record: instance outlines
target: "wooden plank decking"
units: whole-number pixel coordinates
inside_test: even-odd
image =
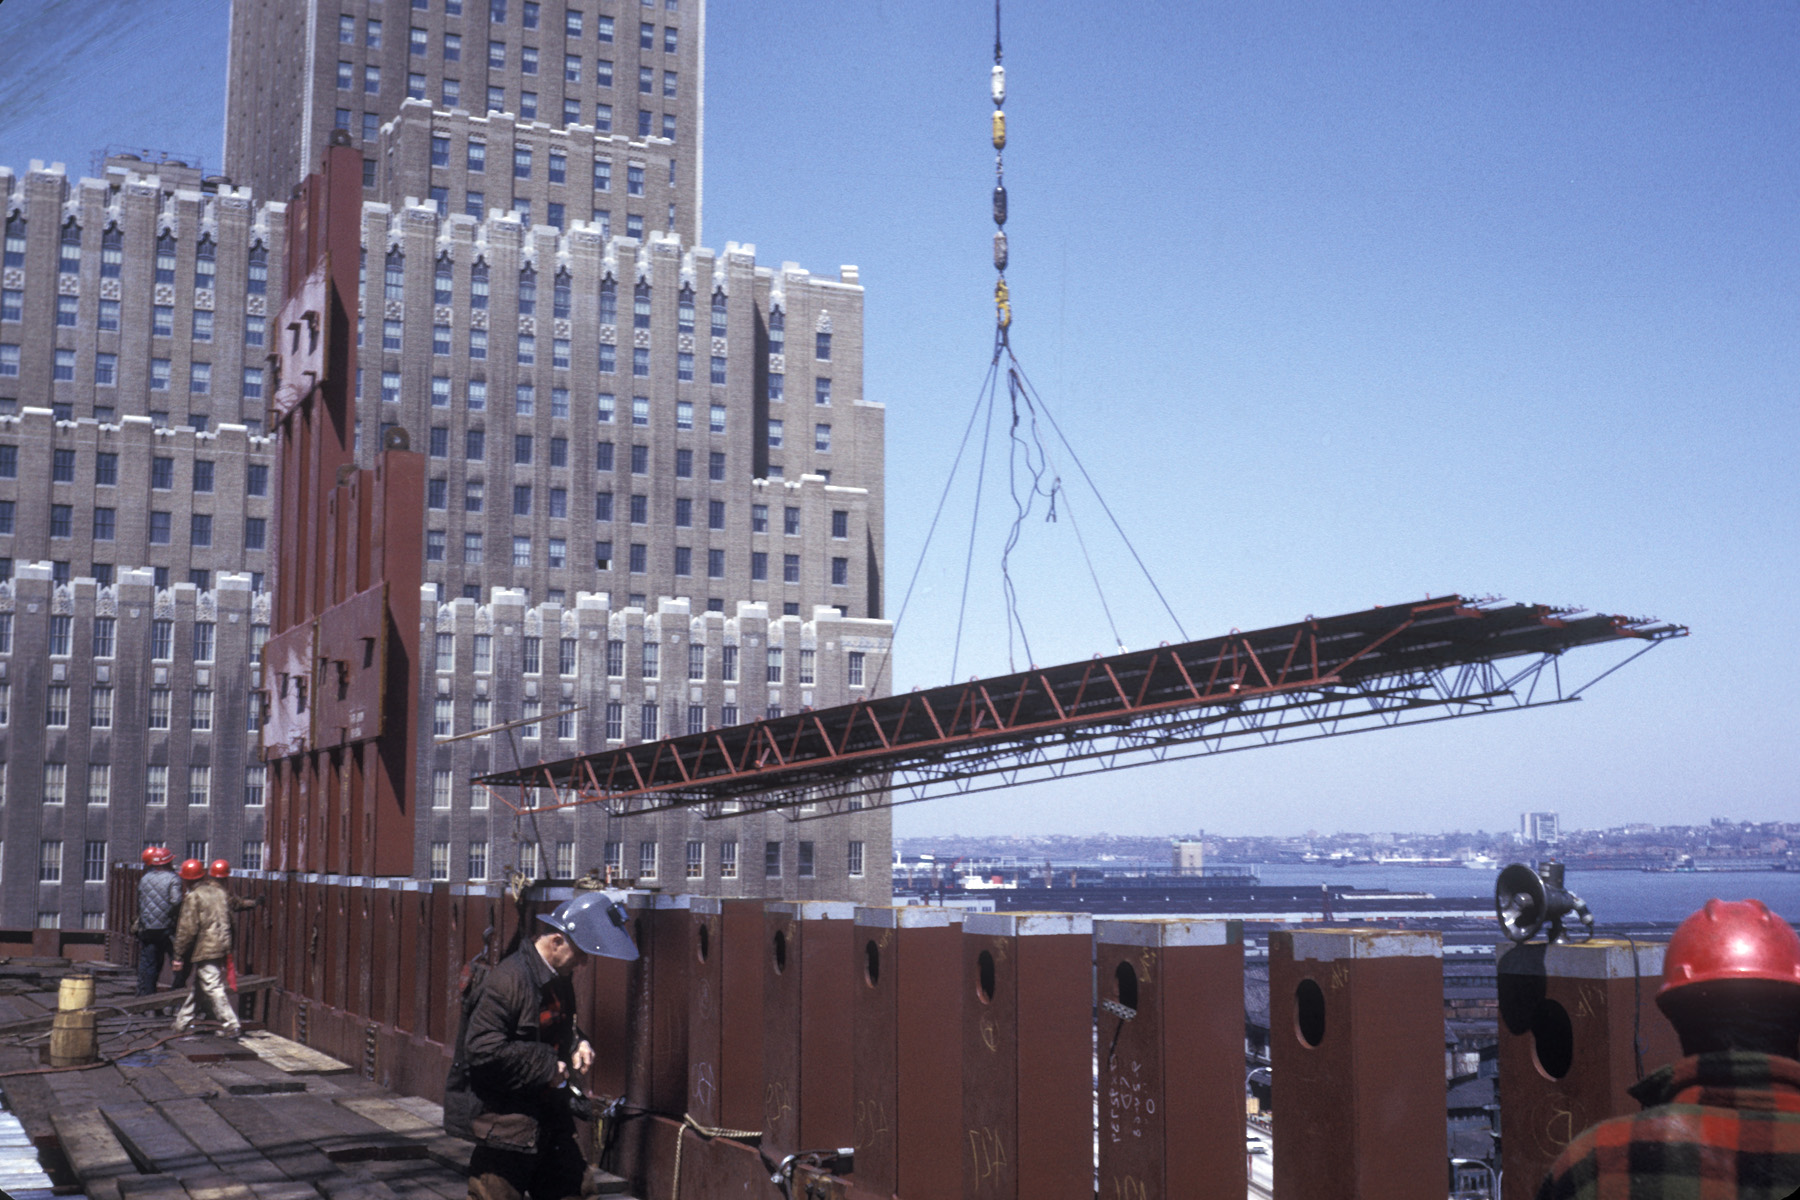
[[[102,1056],[118,1058],[90,1069],[44,1071],[39,1049],[56,1002],[57,966],[1,964],[0,1003],[0,1090],[33,1144],[58,1146],[74,1178],[91,1200],[461,1200],[467,1193],[468,1144],[444,1136],[438,1106],[387,1092],[335,1059],[277,1035],[250,1029],[240,1042],[205,1033],[150,1046],[169,1032],[154,1003],[128,1004],[131,981],[120,971],[95,970]]]

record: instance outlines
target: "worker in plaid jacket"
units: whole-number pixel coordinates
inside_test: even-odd
[[[1800,1194],[1800,935],[1759,901],[1712,901],[1681,924],[1666,950],[1663,983],[1656,1000],[1679,1036],[1685,1058],[1648,1076],[1631,1090],[1645,1111],[1601,1122],[1576,1138],[1555,1161],[1537,1200],[1787,1200]]]

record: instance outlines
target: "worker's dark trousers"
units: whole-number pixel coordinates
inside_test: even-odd
[[[137,995],[144,996],[154,994],[166,959],[172,958],[172,936],[169,930],[144,930],[138,934],[139,950],[137,969]]]

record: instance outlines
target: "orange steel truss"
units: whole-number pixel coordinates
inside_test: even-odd
[[[600,803],[618,817],[688,807],[714,819],[762,809],[782,809],[801,819],[1228,751],[1574,701],[1594,683],[1686,627],[1647,620],[1455,595],[1077,662],[809,711],[527,766],[476,778],[504,805],[524,813]],[[1579,686],[1565,686],[1560,657],[1571,649],[1607,643],[1634,644],[1636,652]]]

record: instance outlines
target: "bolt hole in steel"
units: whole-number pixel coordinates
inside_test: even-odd
[[[777,930],[773,936],[772,949],[773,961],[776,972],[783,973],[787,964],[787,953],[788,949],[785,931]]]
[[[704,964],[708,959],[710,951],[710,930],[708,925],[702,924],[697,927],[696,946],[698,960]]]
[[[865,943],[865,981],[870,988],[878,985],[880,974],[880,951],[876,942],[871,939]]]
[[[992,953],[984,950],[979,954],[977,962],[977,989],[978,997],[982,1003],[990,1003],[994,997],[996,985],[996,965]]]
[[[1130,962],[1121,961],[1115,971],[1115,984],[1119,1003],[1127,1008],[1134,1010],[1138,1008],[1138,975]]]
[[[1558,1002],[1547,998],[1539,1002],[1532,1015],[1531,1028],[1535,1066],[1548,1079],[1561,1079],[1570,1071],[1573,1057],[1573,1035],[1572,1022],[1566,1009]]]
[[[1326,1024],[1325,996],[1317,982],[1311,979],[1303,979],[1295,989],[1295,1015],[1297,1035],[1304,1044],[1310,1047],[1320,1046],[1325,1034]]]

